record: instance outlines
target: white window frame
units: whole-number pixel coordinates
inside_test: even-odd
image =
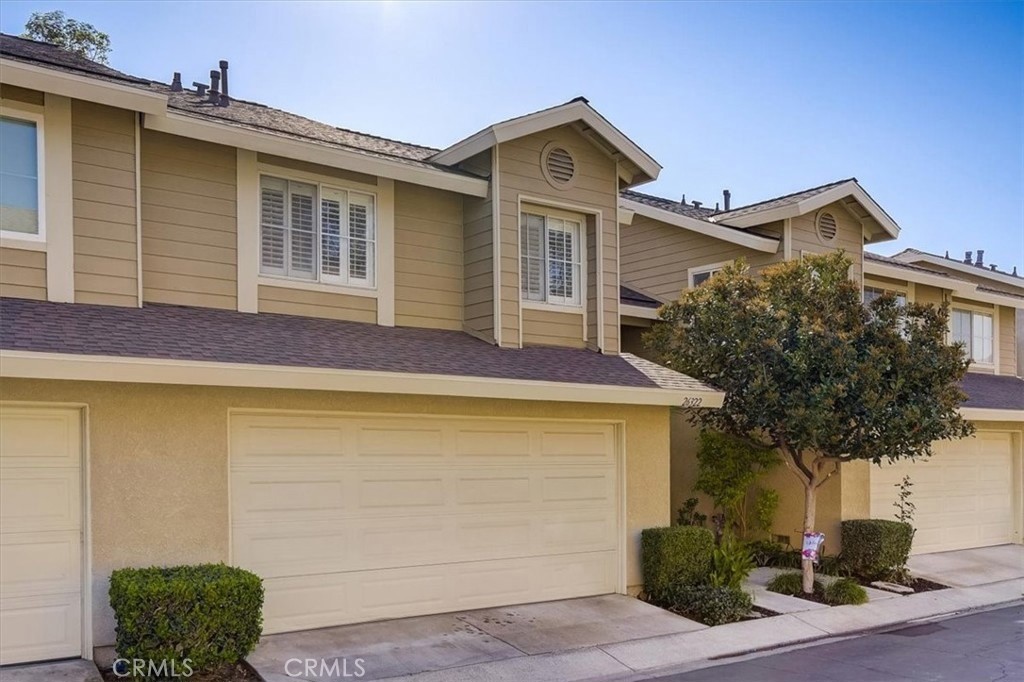
[[[380,273],[380,198],[377,192],[366,186],[325,179],[306,173],[268,167],[259,169],[257,176],[256,199],[257,229],[257,283],[278,286],[282,285],[321,291],[334,291],[366,296],[376,296],[378,290]],[[264,178],[315,186],[314,209],[315,226],[314,251],[315,276],[311,279],[264,270],[262,244],[262,192]],[[372,258],[368,258],[368,276],[366,280],[352,278],[349,274],[347,248],[341,248],[340,260],[347,265],[336,275],[324,275],[322,265],[322,203],[324,190],[344,193],[346,198],[342,213],[347,216],[348,206],[348,194],[353,193],[373,197],[373,240],[365,240],[372,245]],[[286,201],[285,212],[291,208]]]
[[[8,100],[3,100],[0,106],[0,116],[33,123],[36,127],[37,173],[37,207],[38,229],[36,233],[27,233],[0,229],[0,239],[41,244],[46,244],[46,197],[45,176],[46,172],[45,163],[45,118],[42,107],[36,107],[32,105],[18,105]]]
[[[865,283],[862,288],[862,302],[866,305],[868,304],[867,295],[868,290],[879,292],[883,295],[892,293],[896,298],[898,305],[901,296],[903,300],[902,306],[905,307],[910,301],[909,292],[903,289],[888,287]]]
[[[976,367],[984,369],[997,369],[999,354],[999,338],[998,309],[989,309],[957,301],[952,304],[950,308],[949,329],[950,343],[956,342],[954,335],[954,318],[956,312],[969,313],[971,317],[971,331],[969,343],[965,345],[965,354],[971,361],[971,367]],[[992,360],[988,362],[974,360],[973,355],[974,320],[975,316],[988,316],[991,320],[992,342]]]
[[[531,204],[521,206],[519,214],[519,265],[521,281],[519,285],[521,307],[581,310],[586,300],[586,279],[585,275],[586,261],[586,216]],[[573,260],[568,263],[572,271],[574,297],[551,295],[548,280],[549,267],[548,247],[549,241],[548,224],[550,220],[568,221],[576,224],[575,230],[570,232],[573,239]],[[538,216],[544,219],[544,225],[541,243],[543,247],[541,288],[544,296],[540,299],[529,298],[523,289],[524,277],[522,262],[525,257],[522,248],[524,238],[526,234],[523,228],[523,220],[528,215]]]
[[[688,288],[694,288],[695,286],[694,282],[695,276],[703,274],[709,274],[712,276],[734,261],[724,261],[716,263],[700,266],[688,269],[687,274]]]

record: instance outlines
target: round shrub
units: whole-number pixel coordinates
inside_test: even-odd
[[[183,671],[186,658],[190,668],[198,672],[207,671],[240,661],[254,649],[262,631],[262,610],[264,591],[261,578],[251,572],[221,564],[165,567],[115,569],[111,577],[109,595],[116,619],[116,650],[119,658],[151,660]]]
[[[666,591],[667,606],[672,610],[709,626],[719,625],[739,621],[749,613],[754,603],[751,595],[741,590],[729,587],[715,587],[708,585],[691,585],[675,584]]]
[[[666,590],[674,584],[689,585],[705,582],[710,572],[715,544],[713,533],[709,529],[693,526],[676,526],[672,527],[643,529],[641,536],[644,588],[648,596],[655,601],[662,601]]]
[[[865,590],[860,584],[849,578],[840,578],[833,581],[826,586],[823,593],[823,599],[830,605],[860,605],[868,602],[868,596]]]
[[[780,573],[771,579],[766,586],[767,590],[781,594],[792,596],[803,595],[802,576],[801,572],[786,572]],[[815,580],[813,589],[815,594],[822,594],[823,588],[822,584],[817,580]]]

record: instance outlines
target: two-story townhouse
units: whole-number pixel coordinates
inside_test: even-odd
[[[661,167],[582,99],[495,125],[442,150],[359,134],[230,96],[226,62],[201,89],[138,79],[42,43],[4,36],[0,40],[0,376],[1,663],[92,655],[93,648],[113,644],[114,624],[107,597],[108,574],[117,567],[223,561],[252,569],[265,579],[265,632],[639,589],[639,530],[669,523],[670,409],[680,404],[721,405],[720,392],[619,350],[619,191],[656,177]]]
[[[905,301],[951,305],[950,340],[963,342],[973,362],[962,386],[968,397],[961,410],[978,428],[975,438],[934,444],[935,455],[926,462],[873,466],[862,462],[845,464],[837,476],[822,488],[818,503],[818,527],[826,533],[826,550],[838,552],[840,521],[853,518],[892,518],[897,484],[906,474],[911,475],[916,513],[915,553],[1021,542],[1024,511],[1022,504],[1022,437],[1024,433],[1024,383],[1018,377],[1016,320],[1024,316],[1024,280],[1011,274],[961,264],[909,249],[891,259],[866,251],[863,246],[896,239],[900,228],[853,178],[735,209],[727,203],[720,210],[654,197],[629,190],[622,193],[624,220],[621,242],[623,349],[643,355],[641,335],[657,316],[657,307],[686,289],[700,284],[726,263],[743,256],[755,274],[766,265],[841,248],[852,258],[851,276],[862,282],[865,300],[890,290]],[[672,424],[672,500],[675,508],[692,495],[696,474],[696,431],[678,410]],[[782,493],[773,534],[796,546],[802,529],[802,489],[788,470],[780,466],[760,483]]]

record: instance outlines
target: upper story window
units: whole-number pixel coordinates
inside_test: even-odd
[[[581,237],[582,221],[524,211],[521,217],[521,292],[524,300],[564,305],[579,306],[581,301]]]
[[[27,114],[22,118],[8,116],[0,117],[0,231],[15,237],[42,236],[42,199],[43,193],[40,169],[42,154],[42,118]]]
[[[869,304],[887,293],[891,293],[895,296],[898,306],[906,306],[907,302],[907,295],[902,292],[887,290],[875,287],[865,286],[863,290],[863,300],[865,304]]]
[[[965,352],[970,359],[976,363],[990,365],[994,363],[994,352],[993,315],[975,311],[953,308],[951,320],[953,341],[963,343],[965,347]]]
[[[264,274],[325,283],[371,288],[375,286],[376,237],[375,199],[372,195],[312,183],[295,181],[271,176],[262,176],[260,209],[261,241],[260,272]]]
[[[690,289],[704,283],[720,272],[724,266],[723,264],[717,264],[698,268],[691,268],[688,272]]]

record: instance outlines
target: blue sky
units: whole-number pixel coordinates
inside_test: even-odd
[[[483,3],[20,2],[4,0],[0,23],[3,32],[20,33],[30,12],[60,9],[111,34],[114,68],[166,82],[177,69],[187,83],[203,79],[222,57],[231,60],[231,93],[352,129],[443,148],[489,124],[582,95],[665,167],[658,181],[640,190],[714,204],[729,187],[735,206],[854,175],[903,228],[902,239],[875,249],[888,254],[907,246],[961,257],[964,250],[986,249],[986,262],[1024,271],[1024,3]]]

